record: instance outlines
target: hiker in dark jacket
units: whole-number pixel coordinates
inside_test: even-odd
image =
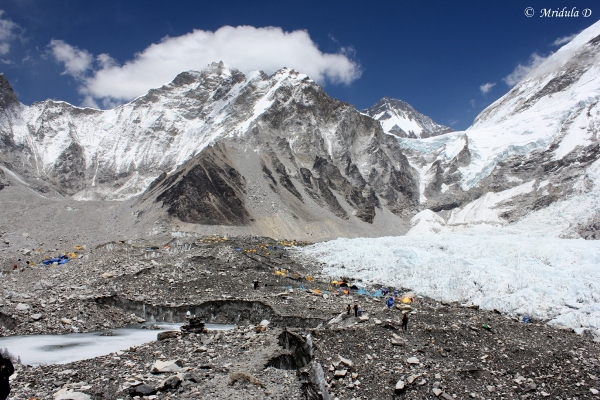
[[[404,313],[402,319],[402,330],[407,331],[408,317],[408,313]]]
[[[14,372],[14,368],[12,363],[10,359],[4,357],[0,352],[0,400],[6,400],[10,392],[10,387],[9,378]]]
[[[354,313],[355,317],[358,317],[358,311],[359,307],[358,303],[355,303],[354,306]]]

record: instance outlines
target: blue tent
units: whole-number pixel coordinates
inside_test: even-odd
[[[359,295],[370,295],[370,293],[363,288],[360,288],[357,293]]]
[[[383,297],[383,294],[381,290],[377,290],[370,295],[373,297]]]
[[[43,264],[48,265],[55,263],[56,263],[60,265],[69,262],[69,257],[65,255],[62,255],[56,258],[48,259],[42,261]]]

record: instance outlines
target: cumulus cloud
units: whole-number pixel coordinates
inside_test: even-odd
[[[565,44],[569,42],[574,38],[578,35],[577,34],[573,34],[571,35],[558,38],[551,44],[554,46],[560,46]]]
[[[496,85],[495,81],[494,83],[486,83],[482,85],[479,87],[482,94],[486,94]]]
[[[97,109],[101,108],[100,107],[94,98],[90,96],[85,96],[83,100],[80,105],[83,107],[87,107]]]
[[[527,63],[523,64],[519,64],[510,74],[502,79],[506,84],[512,87],[522,80],[532,71],[539,67],[548,57],[544,57],[534,52],[530,57]]]
[[[319,83],[349,84],[360,77],[361,71],[359,64],[354,60],[352,48],[344,47],[337,53],[322,53],[311,39],[307,31],[301,30],[286,32],[278,27],[257,28],[250,26],[224,26],[214,32],[199,30],[177,37],[166,37],[159,42],[152,44],[129,60],[121,65],[105,53],[95,58],[85,50],[80,50],[61,41],[52,40],[50,47],[57,61],[65,64],[65,72],[79,79],[84,72],[88,72],[79,89],[82,94],[89,97],[86,101],[89,105],[98,100],[105,104],[112,104],[116,101],[127,101],[144,94],[151,88],[159,87],[171,81],[180,72],[188,70],[203,70],[209,63],[220,61],[245,73],[255,70],[261,70],[269,74],[284,67],[288,67],[306,74]],[[93,71],[87,70],[93,65]]]
[[[10,49],[10,45],[12,41],[19,38],[23,30],[20,26],[9,19],[4,17],[5,12],[2,10],[0,10],[0,55],[5,55],[9,53]]]
[[[82,78],[87,70],[92,69],[93,57],[88,51],[79,49],[79,48],[72,46],[61,40],[52,40],[48,46],[52,55],[58,62],[63,64],[65,69],[63,74],[67,74],[77,78]]]

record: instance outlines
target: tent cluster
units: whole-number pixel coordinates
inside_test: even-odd
[[[214,235],[216,236],[197,240],[198,243],[221,243],[229,240],[228,239],[228,238],[223,236],[223,237]]]
[[[282,248],[281,246],[277,246],[269,244],[261,244],[256,247],[249,248],[245,248],[243,249],[239,247],[236,248],[237,251],[239,251],[243,252],[247,254],[256,254],[260,252],[265,254],[266,255],[270,255],[270,252],[276,250],[281,250]]]
[[[345,294],[347,295],[351,293],[356,293],[360,290],[359,289],[356,285],[349,283],[351,282],[347,279],[341,278],[343,279],[337,280],[331,280],[329,286],[331,290],[340,291]]]
[[[274,275],[284,277],[288,277],[294,280],[300,280],[304,279],[309,282],[313,282],[315,279],[314,277],[309,275],[303,276],[302,275],[297,273],[289,274],[288,270],[281,268],[282,269],[274,268]]]
[[[70,261],[68,260],[74,259],[79,257],[76,251],[80,251],[84,249],[84,246],[74,246],[75,251],[71,252],[66,252],[60,256],[51,258],[49,257],[42,260],[40,264],[49,265],[61,265]],[[35,264],[34,262],[29,264]]]
[[[293,240],[282,240],[274,244],[269,243],[259,244],[255,246],[243,248],[241,247],[236,247],[235,250],[242,253],[249,254],[269,255],[274,251],[279,251],[283,250],[287,247],[302,246],[309,244],[308,242],[305,242]]]
[[[352,294],[375,297],[383,297],[390,294],[387,289],[383,288],[370,292],[364,288],[360,288],[355,284],[351,284],[350,279],[342,278],[338,280],[331,280],[328,288],[332,291],[337,291],[347,295]],[[415,300],[416,296],[414,292],[408,292],[400,296],[395,290],[393,296],[397,302],[398,301],[405,304],[410,304]]]
[[[292,240],[280,240],[282,241],[278,241],[277,244],[283,247],[289,247],[300,246],[304,246],[309,244],[308,242]]]

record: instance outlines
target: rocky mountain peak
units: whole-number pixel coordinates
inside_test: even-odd
[[[386,133],[399,137],[418,138],[425,138],[439,135],[454,131],[450,128],[436,123],[430,118],[418,112],[408,103],[404,101],[388,97],[384,97],[368,109],[361,111],[365,114],[379,121]]]
[[[0,110],[8,108],[19,103],[18,99],[14,90],[6,77],[3,73],[0,73]]]

